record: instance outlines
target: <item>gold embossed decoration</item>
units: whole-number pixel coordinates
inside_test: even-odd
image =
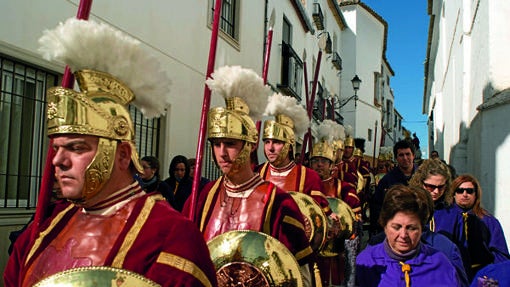
[[[75,286],[86,287],[109,286],[134,287],[155,287],[162,286],[139,274],[127,270],[101,266],[95,266],[93,267],[83,267],[72,269],[57,273],[44,279],[33,286],[36,287],[62,287]]]
[[[109,179],[113,168],[113,160],[116,152],[117,142],[113,140],[103,138],[99,138],[98,149],[95,156],[87,168],[85,174],[85,184],[84,189],[82,194],[84,202],[89,199],[99,192],[104,185]]]
[[[266,234],[254,231],[229,231],[214,238],[207,243],[211,257],[217,271],[218,286],[222,287],[239,286],[275,286],[288,286],[303,287],[303,282],[298,263],[289,250],[278,240]]]

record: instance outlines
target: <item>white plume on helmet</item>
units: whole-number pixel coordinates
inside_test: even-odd
[[[354,130],[352,126],[350,125],[346,125],[345,128],[345,136],[348,137],[352,137],[354,132]]]
[[[217,69],[206,82],[206,83],[213,93],[219,94],[226,99],[234,97],[239,97],[247,104],[250,110],[249,116],[255,120],[259,120],[263,113],[270,90],[269,86],[265,85],[262,78],[252,70],[238,66],[224,66]]]
[[[326,119],[316,127],[316,137],[317,141],[326,141],[330,143],[331,143],[335,140],[340,139],[341,135],[341,130],[338,123],[328,119]]]
[[[166,107],[170,104],[169,97],[170,80],[165,71],[162,70],[158,60],[143,49],[140,41],[133,38],[105,23],[98,23],[91,20],[86,21],[74,18],[70,18],[63,23],[61,22],[54,30],[45,30],[39,41],[40,46],[39,51],[45,59],[51,61],[55,60],[67,64],[73,72],[85,69],[100,71],[110,74],[122,82],[131,89],[135,96],[133,103],[147,118],[157,117],[164,114]]]
[[[271,116],[282,114],[292,119],[294,126],[294,132],[296,136],[300,136],[305,133],[310,125],[310,123],[307,112],[303,106],[298,103],[296,98],[288,96],[285,96],[279,93],[274,93],[269,99],[265,111],[264,115]]]

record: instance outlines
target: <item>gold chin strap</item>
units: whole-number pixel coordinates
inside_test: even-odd
[[[235,174],[239,172],[242,166],[244,166],[246,162],[249,162],[250,158],[252,143],[246,142],[245,143],[242,149],[239,153],[237,157],[234,161],[231,169],[227,175],[226,174],[227,178],[230,175]]]
[[[117,145],[117,140],[113,140],[99,137],[98,148],[95,156],[85,171],[85,182],[82,194],[82,203],[86,202],[96,195],[103,187],[106,182],[110,179],[113,167]]]
[[[280,167],[285,160],[288,156],[290,151],[290,144],[285,142],[277,158],[271,164],[276,167]],[[267,155],[266,158],[267,160]]]

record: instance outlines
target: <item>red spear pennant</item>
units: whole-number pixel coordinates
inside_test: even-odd
[[[273,29],[275,21],[275,12],[274,7],[270,16],[269,25],[266,43],[265,57],[264,61],[263,72],[262,79],[263,77],[263,83],[267,85],[267,79],[271,50],[273,33]],[[251,155],[252,164],[258,165],[258,158],[257,151],[259,143],[258,139],[254,150]],[[259,119],[256,123],[256,127],[258,135],[260,139],[261,122]]]
[[[34,223],[37,228],[33,228],[32,239],[33,241],[37,235],[38,228],[44,220],[51,199],[51,195],[55,178],[54,177],[54,167],[52,163],[55,153],[52,147],[52,141],[50,138],[49,146],[47,154],[39,193],[38,202],[34,218]],[[80,0],[76,18],[83,20],[88,20],[91,10],[92,0]],[[62,81],[62,87],[72,89],[74,84],[74,77],[69,67],[66,65]]]
[[[315,100],[316,89],[320,67],[322,55],[322,50],[325,49],[327,36],[324,32],[319,40],[319,50],[317,60],[312,87],[311,97],[307,103],[307,108],[308,116],[311,122],[312,116],[313,104]],[[308,142],[310,146],[310,150],[312,148],[311,139],[312,139],[311,134],[311,128],[309,128],[307,133],[305,134],[301,153],[301,161],[302,163],[304,152],[305,154]]]
[[[188,216],[189,220],[195,221],[196,207],[199,186],[201,177],[202,163],[205,146],[205,142],[207,126],[207,115],[210,107],[211,91],[205,83],[204,85],[204,93],[201,118],[196,156],[195,169],[195,175],[193,179],[192,190],[190,197],[190,212]],[[219,27],[219,23],[221,11],[222,0],[216,0],[215,4],[211,38],[208,63],[206,75],[206,79],[208,79],[214,70],[217,44]]]

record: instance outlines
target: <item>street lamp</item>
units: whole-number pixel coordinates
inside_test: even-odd
[[[356,75],[355,75],[353,79],[351,81],[354,91],[355,94],[347,99],[343,101],[342,100],[340,104],[340,108],[341,108],[347,104],[350,100],[354,99],[355,101],[355,109],[357,106],[357,99],[358,101],[357,91],[359,90],[361,82],[362,82],[360,78]]]
[[[355,109],[357,106],[357,99],[358,101],[357,91],[359,90],[361,82],[362,82],[360,78],[359,78],[356,74],[352,80],[351,79],[352,86],[354,90],[355,96],[354,94],[355,105]]]

